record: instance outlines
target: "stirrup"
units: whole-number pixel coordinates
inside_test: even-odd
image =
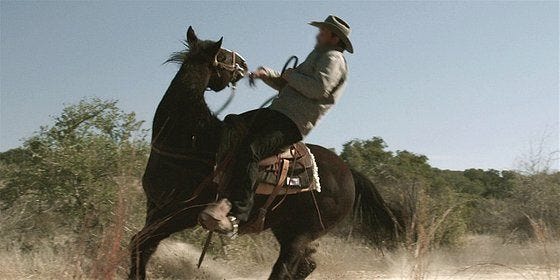
[[[232,230],[229,232],[225,234],[225,235],[231,239],[235,239],[238,235],[239,222],[237,218],[234,216],[229,216],[226,218],[228,218],[232,225]]]

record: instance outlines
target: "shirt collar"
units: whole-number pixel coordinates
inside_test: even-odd
[[[343,49],[337,46],[317,46],[313,49],[319,52],[326,52],[332,50],[336,50],[341,52],[345,51]]]

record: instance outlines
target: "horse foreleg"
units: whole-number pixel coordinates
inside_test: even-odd
[[[306,258],[306,253],[309,244],[312,240],[306,234],[296,235],[286,230],[272,230],[280,244],[280,251],[279,256],[268,279],[280,280],[289,279],[302,279],[298,277],[298,268],[301,261]],[[307,275],[302,278],[304,279]]]
[[[164,236],[153,236],[150,231],[149,226],[146,226],[132,238],[130,244],[130,248],[131,252],[130,259],[131,263],[129,272],[128,279],[146,279],[146,266],[151,256],[155,252],[160,241],[168,237],[170,235]]]
[[[131,256],[130,255],[131,263],[128,279],[146,279],[146,267],[150,258],[156,250],[160,242],[176,232],[195,226],[197,222],[197,213],[181,211],[176,209],[172,211],[158,211],[155,213],[150,213],[144,228],[133,237],[130,244]]]
[[[293,278],[294,279],[305,279],[316,269],[317,265],[313,257],[313,255],[316,251],[316,246],[314,246],[308,245],[303,254],[300,260],[295,274]]]

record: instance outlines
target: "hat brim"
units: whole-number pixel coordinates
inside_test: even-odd
[[[353,53],[353,46],[349,38],[343,33],[339,30],[337,26],[331,23],[327,22],[322,22],[312,21],[314,22],[309,22],[310,25],[317,27],[323,27],[327,28],[333,32],[344,42],[346,49],[349,53]]]

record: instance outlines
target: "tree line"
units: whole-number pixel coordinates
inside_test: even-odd
[[[53,240],[60,234],[75,235],[86,230],[91,238],[84,242],[91,248],[99,246],[100,238],[117,220],[121,220],[120,230],[126,235],[130,228],[139,228],[143,221],[144,200],[140,182],[149,153],[149,144],[146,131],[133,113],[121,110],[115,101],[92,98],[68,106],[48,125],[42,127],[19,147],[0,153],[0,231],[9,241],[2,246],[19,246],[21,250],[31,249],[38,240]],[[546,169],[530,170],[485,170],[474,168],[461,171],[442,170],[431,166],[426,156],[407,151],[390,151],[382,138],[374,137],[370,139],[349,141],[344,145],[340,155],[345,161],[372,180],[397,218],[403,244],[410,247],[423,237],[430,241],[426,246],[459,245],[464,234],[477,233],[498,235],[508,239],[525,240],[535,236],[535,223],[542,226],[548,234],[559,237],[560,228],[560,172]],[[350,227],[359,228],[360,221],[356,219]]]

